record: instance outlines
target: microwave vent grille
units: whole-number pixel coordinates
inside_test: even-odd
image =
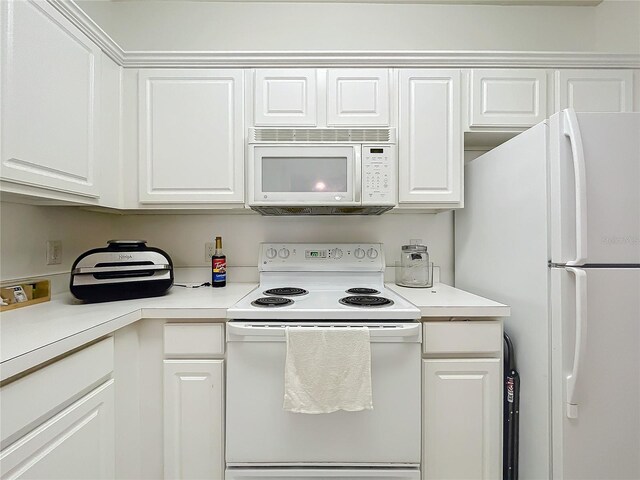
[[[377,143],[395,143],[394,129],[342,129],[320,128],[297,129],[285,128],[256,128],[250,130],[249,138],[251,142],[271,142],[275,143],[284,142],[290,143],[303,142],[334,143],[339,142],[362,143],[374,142]]]
[[[393,206],[259,206],[253,205],[249,207],[264,216],[281,216],[332,215],[379,215],[393,208]]]

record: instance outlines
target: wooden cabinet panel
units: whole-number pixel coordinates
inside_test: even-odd
[[[105,383],[0,452],[0,476],[4,479],[75,479],[79,480],[94,479],[114,479],[114,380],[110,380]]]
[[[239,203],[244,201],[244,146],[243,123],[243,75],[241,70],[144,70],[139,73],[140,124],[139,199],[141,203]]]
[[[164,430],[165,452],[164,460],[165,478],[178,479],[224,479],[224,433],[223,429],[224,409],[223,360],[164,360]]]
[[[77,194],[88,199],[99,197],[99,188],[96,182],[96,137],[99,106],[100,49],[47,2],[29,0],[1,2],[2,14],[2,88],[0,100],[2,123],[0,174],[4,181],[40,187],[58,192]]]
[[[327,126],[388,126],[390,113],[389,69],[328,69],[327,74]]]
[[[255,71],[254,88],[254,126],[317,126],[317,73],[315,69],[259,69]]]
[[[501,431],[502,419],[501,382],[501,359],[428,359],[423,361],[423,439],[422,480],[475,479],[489,480],[502,478],[502,440]]]
[[[462,148],[463,142],[460,123],[460,70],[447,70],[413,69],[400,71],[399,79],[400,99],[399,151],[399,204],[408,203],[455,204],[462,201],[462,167],[463,161]]]
[[[547,89],[545,70],[521,69],[493,69],[481,70],[471,70],[470,89],[470,127],[481,127],[485,126],[502,127],[527,127],[532,126],[546,119]]]
[[[556,72],[556,111],[571,107],[580,112],[628,112],[633,111],[633,72],[629,70],[597,70],[560,70]]]

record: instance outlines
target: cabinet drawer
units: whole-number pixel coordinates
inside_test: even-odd
[[[423,323],[423,346],[425,354],[475,354],[499,356],[502,348],[502,328],[500,322],[438,322],[430,323]]]
[[[114,479],[114,380],[111,379],[88,394],[0,452],[0,478],[66,479]]]
[[[219,356],[224,354],[224,323],[211,324],[177,323],[175,324],[166,324],[164,328],[164,350],[165,356],[172,357],[202,357]]]
[[[64,358],[6,385],[0,389],[0,401],[2,405],[0,412],[0,427],[2,442],[27,427],[32,427],[43,421],[60,407],[108,376],[113,370],[113,338],[109,337],[97,343]]]

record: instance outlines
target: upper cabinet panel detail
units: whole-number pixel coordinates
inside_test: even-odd
[[[0,173],[5,180],[88,197],[99,197],[99,191],[95,181],[96,137],[99,100],[97,83],[100,76],[100,50],[68,20],[46,2],[26,1],[1,2],[2,16],[2,67],[3,71],[1,97],[2,136]]]
[[[389,73],[389,69],[328,69],[327,74],[327,126],[389,126]]]
[[[254,112],[254,126],[317,126],[317,86],[315,69],[257,69],[255,73]]]
[[[489,70],[471,70],[470,110],[470,127],[525,127],[532,126],[546,119],[547,86],[546,81],[546,72],[542,70],[510,69],[493,69]]]
[[[139,75],[140,121],[140,171],[139,200],[144,203],[176,203],[243,202],[244,163],[242,90],[242,70],[142,70]]]
[[[571,107],[580,112],[629,112],[633,110],[633,72],[629,70],[558,70],[556,74],[556,111]]]
[[[399,203],[437,203],[448,204],[462,202],[462,138],[460,122],[460,70],[440,70],[418,69],[416,70],[401,70],[399,75],[400,103],[399,148]]]

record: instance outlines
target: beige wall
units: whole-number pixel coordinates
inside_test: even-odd
[[[215,51],[304,50],[505,50],[528,51],[602,51],[640,53],[640,1],[608,0],[595,7],[570,7],[532,6],[390,4],[342,3],[274,3],[183,1],[110,1],[80,0],[79,5],[126,50],[211,50]]]
[[[83,211],[73,207],[42,207],[4,202],[0,202],[0,280],[4,281],[13,279],[44,275],[52,275],[60,273],[68,273],[75,258],[85,250],[101,245],[113,237],[117,216],[105,214]],[[61,240],[63,244],[62,264],[46,266],[46,240]]]
[[[202,267],[208,265],[204,257],[204,244],[221,234],[230,267],[241,267],[243,281],[257,279],[257,255],[259,242],[268,241],[311,242],[384,242],[388,266],[399,260],[400,246],[415,238],[423,239],[429,247],[432,261],[441,267],[442,281],[453,283],[453,217],[451,213],[431,214],[388,214],[378,217],[263,217],[253,214],[116,215],[91,212],[69,207],[39,207],[1,202],[0,207],[0,280],[4,281],[20,278],[69,272],[73,261],[83,252],[91,248],[104,246],[106,241],[112,238],[141,238],[169,253],[176,267]],[[63,240],[63,261],[61,265],[45,266],[46,240]]]

